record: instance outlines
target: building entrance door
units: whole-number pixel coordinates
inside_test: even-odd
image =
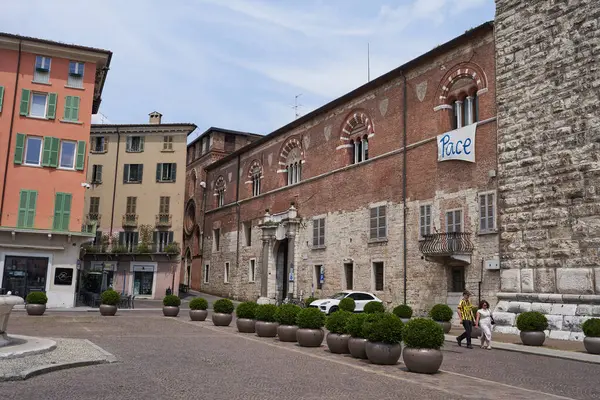
[[[278,241],[277,245],[276,260],[276,280],[277,300],[281,301],[287,296],[289,288],[288,277],[288,256],[287,258],[288,250],[288,239],[283,239],[285,240]]]
[[[30,291],[46,291],[46,283],[48,268],[48,258],[44,257],[10,256],[5,256],[4,269],[2,282],[0,286],[5,289],[5,292],[11,291],[13,295],[16,295],[25,298]]]

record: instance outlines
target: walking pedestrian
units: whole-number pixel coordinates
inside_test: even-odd
[[[469,299],[471,294],[467,289],[463,293],[463,298],[458,305],[458,309],[459,323],[461,323],[465,330],[461,335],[456,338],[458,345],[462,347],[462,340],[466,338],[467,344],[467,348],[472,349],[471,338],[471,334],[473,326],[474,321],[474,317],[472,309],[472,305]]]
[[[492,325],[493,317],[490,308],[489,304],[485,299],[480,302],[479,308],[477,312],[475,323],[476,327],[480,326],[482,331],[481,342],[481,349],[485,348],[491,351],[492,329]]]

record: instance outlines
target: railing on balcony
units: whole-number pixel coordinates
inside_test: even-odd
[[[92,234],[94,235],[96,234],[97,226],[97,221],[90,221],[82,225],[82,233]]]
[[[158,227],[171,227],[172,223],[172,214],[160,213],[156,215],[156,224],[154,224]]]
[[[473,253],[474,246],[470,239],[470,233],[464,232],[450,232],[448,233],[436,233],[428,235],[425,235],[419,246],[421,253],[426,256],[441,256],[464,255],[469,255]]]
[[[101,214],[97,213],[93,213],[91,212],[86,215],[86,220],[88,224],[92,223],[93,222],[97,222],[98,225],[101,219]]]
[[[122,226],[123,227],[136,227],[138,224],[138,215],[133,213],[127,213],[123,215]]]

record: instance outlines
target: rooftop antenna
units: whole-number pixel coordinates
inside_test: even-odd
[[[303,94],[299,94],[295,96],[295,101],[294,106],[291,107],[294,108],[295,114],[295,119],[297,119],[300,115],[298,111],[298,109],[303,105],[299,104],[298,103],[298,98]]]
[[[368,76],[368,82],[370,82],[370,43],[368,43],[367,50],[367,58]]]
[[[101,112],[99,112],[101,120],[101,124],[105,124],[105,121],[108,119],[107,116],[106,116]]]

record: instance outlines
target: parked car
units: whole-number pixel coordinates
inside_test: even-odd
[[[338,310],[338,307],[341,300],[347,297],[354,299],[355,303],[355,312],[363,312],[365,305],[371,301],[376,301],[382,303],[384,302],[373,294],[368,292],[352,291],[343,291],[337,293],[330,297],[323,299],[316,300],[310,303],[309,307],[314,307],[319,309],[326,314],[329,314]]]

